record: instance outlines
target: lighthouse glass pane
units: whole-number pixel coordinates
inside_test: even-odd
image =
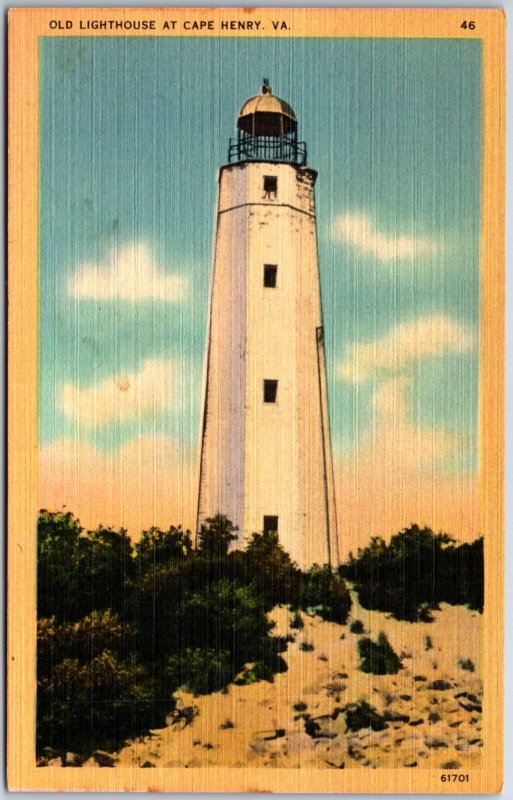
[[[265,379],[264,382],[264,403],[276,403],[277,394],[278,380]]]
[[[278,516],[263,516],[263,532],[266,533],[273,532],[278,533]]]
[[[264,267],[264,287],[269,288],[276,288],[277,269],[276,265],[265,264]]]

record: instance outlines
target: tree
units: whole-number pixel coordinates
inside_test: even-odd
[[[473,608],[483,610],[483,559],[482,538],[471,544],[464,544],[457,546],[453,538],[444,533],[435,534],[431,529],[412,525],[393,536],[388,546],[382,538],[374,537],[369,546],[358,550],[357,558],[351,557],[341,568],[340,573],[353,582],[361,603],[366,608],[391,612],[397,618],[412,622],[422,619],[429,622],[432,618],[430,612],[443,601],[455,604],[468,604]]]
[[[166,532],[157,527],[152,527],[142,532],[140,540],[134,545],[139,572],[151,568],[155,568],[169,563],[182,562],[189,557],[192,551],[192,542],[190,530],[185,531],[180,527],[171,526]]]
[[[80,564],[80,539],[83,529],[78,521],[71,512],[52,512],[42,509],[39,514],[37,529],[37,591],[38,615],[45,617],[56,615],[61,619],[73,619],[80,615],[78,607],[80,596],[79,592]]]
[[[217,513],[214,517],[207,518],[204,524],[201,525],[198,535],[198,550],[206,558],[215,560],[225,558],[228,552],[229,547],[232,541],[237,539],[236,533],[237,529],[227,517]]]

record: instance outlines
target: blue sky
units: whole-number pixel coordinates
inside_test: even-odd
[[[309,165],[319,173],[316,189],[320,264],[326,336],[331,423],[335,457],[342,459],[355,451],[378,424],[384,387],[395,381],[396,405],[407,425],[450,436],[454,445],[439,452],[441,469],[453,474],[474,471],[477,463],[480,187],[481,175],[481,48],[479,40],[302,39],[59,37],[40,40],[40,112],[40,438],[43,445],[73,438],[108,454],[139,436],[166,436],[193,453],[198,435],[217,167],[225,163],[229,137],[233,136],[237,110],[248,97],[258,92],[263,75],[269,78],[274,92],[292,104],[299,120],[299,137],[307,142]],[[120,405],[108,392],[125,381],[138,387],[139,395]],[[160,398],[146,396],[164,374]],[[141,286],[142,263],[153,292]],[[119,271],[125,264],[127,285]]]

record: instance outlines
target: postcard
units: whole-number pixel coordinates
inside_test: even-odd
[[[26,8],[9,12],[9,350],[8,777],[11,790],[498,793],[502,784],[504,201],[504,12],[478,9]]]

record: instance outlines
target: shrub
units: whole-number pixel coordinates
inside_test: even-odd
[[[391,612],[396,618],[411,621],[432,621],[432,610],[438,608],[441,601],[456,604],[468,604],[471,609],[483,610],[483,541],[482,537],[472,543],[456,546],[455,540],[443,533],[436,534],[430,529],[413,525],[393,536],[389,544],[379,537],[373,537],[368,547],[359,550],[355,558],[351,553],[348,561],[341,568],[340,573],[353,582],[361,603],[366,608]]]
[[[309,652],[314,651],[315,648],[313,643],[307,642],[308,641],[303,641],[299,646],[300,651]]]
[[[431,637],[429,636],[425,636],[424,639],[424,650],[427,651],[433,649],[433,642]]]
[[[270,610],[277,604],[290,604],[294,606],[298,606],[302,573],[283,548],[276,532],[267,531],[263,533],[253,533],[246,550],[234,554],[237,573],[242,576],[245,584],[251,587],[254,592],[263,602],[266,610]]]
[[[314,565],[308,572],[304,574],[301,589],[301,604],[303,608],[313,607],[323,619],[341,624],[345,624],[351,608],[352,602],[349,592],[343,579],[339,576],[327,565],[321,567]]]
[[[229,683],[233,676],[233,670],[230,652],[226,650],[217,650],[210,648],[205,649],[199,648],[188,648],[174,656],[170,656],[167,661],[166,675],[171,685],[184,688],[196,695],[206,694],[214,691],[218,691]]]
[[[205,556],[210,559],[215,560],[226,558],[230,544],[237,538],[236,533],[237,529],[226,516],[218,514],[213,517],[206,520],[205,524],[202,524],[198,534],[198,550]]]
[[[370,638],[364,638],[358,641],[358,651],[361,659],[360,670],[366,673],[379,674],[396,674],[402,667],[399,657],[397,656],[384,633],[380,633],[375,644]]]
[[[363,728],[370,728],[374,731],[381,731],[388,727],[383,717],[378,714],[376,710],[364,701],[359,701],[355,706],[347,710],[345,715],[346,727],[346,731],[350,731],[355,732]]]
[[[470,659],[460,659],[458,662],[458,666],[463,670],[471,672],[475,672],[475,666],[472,660]]]
[[[365,631],[363,623],[359,620],[353,620],[350,625],[350,632],[356,634],[363,634]]]
[[[290,623],[290,628],[292,629],[296,629],[300,630],[304,628],[304,622],[301,615],[299,611],[296,611],[294,614],[292,619]]]
[[[50,678],[43,678],[38,681],[37,708],[37,736],[38,752],[49,746],[61,752],[89,753],[98,748],[115,750],[128,738],[132,738],[155,726],[162,726],[172,705],[171,695],[164,697],[156,691],[154,683],[134,658],[123,661],[111,651],[106,650],[88,661],[82,661],[77,658],[65,658],[56,665]]]
[[[142,532],[140,540],[135,544],[135,551],[139,572],[144,572],[171,563],[177,563],[183,565],[185,561],[192,553],[192,540],[190,531],[185,531],[180,527],[171,526],[166,532],[157,527],[152,527]]]

